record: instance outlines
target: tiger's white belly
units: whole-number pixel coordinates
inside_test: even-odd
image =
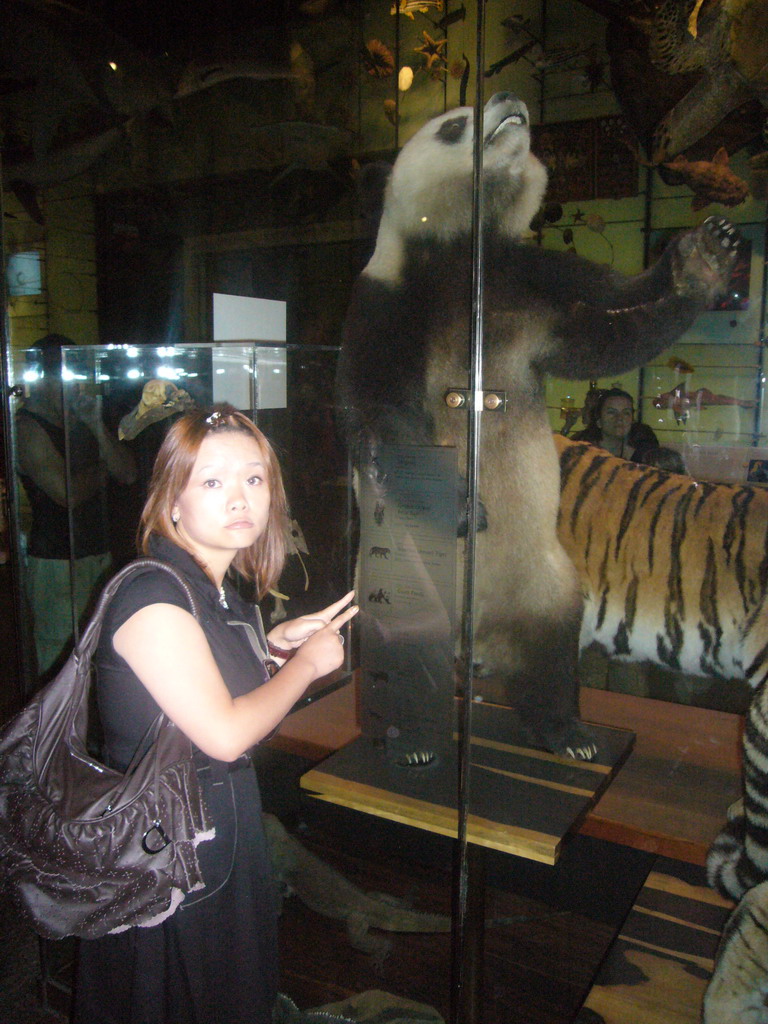
[[[681,646],[674,653],[675,665],[669,655],[673,644],[659,615],[638,612],[630,632],[623,629],[624,609],[607,609],[599,626],[599,602],[590,596],[586,596],[579,646],[582,651],[596,641],[610,657],[627,662],[649,662],[695,676],[712,676],[725,679],[746,679],[742,631],[733,623],[730,629],[724,628],[716,654],[707,649],[696,621],[687,622],[683,630]]]

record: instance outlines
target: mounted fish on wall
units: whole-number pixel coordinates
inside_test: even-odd
[[[721,146],[711,161],[688,160],[680,154],[674,160],[663,165],[668,172],[667,183],[674,184],[674,176],[679,176],[680,182],[691,188],[694,194],[691,207],[694,212],[703,208],[711,202],[716,202],[729,208],[738,205],[746,199],[749,193],[748,185],[730,170],[728,154]]]
[[[710,161],[722,146],[730,156],[746,145],[752,150],[752,194],[761,195],[761,169],[768,161],[763,132],[768,109],[768,4],[765,0],[663,0],[649,17],[646,5],[639,0],[617,3],[610,0],[579,0],[582,5],[607,18],[606,48],[609,52],[611,87],[652,165],[659,167],[663,180],[668,180],[663,167],[683,153],[689,161]],[[700,176],[688,183],[702,200],[708,197],[708,182]]]
[[[691,408],[699,411],[703,408],[715,406],[733,406],[748,409],[754,408],[757,400],[746,400],[721,394],[716,394],[706,388],[699,388],[694,391],[687,391],[687,381],[683,381],[669,391],[658,395],[651,402],[656,409],[668,409],[672,411],[678,424],[684,423],[688,420]]]
[[[714,154],[711,160],[688,159],[680,153],[673,160],[657,165],[641,158],[637,150],[633,148],[638,162],[648,167],[656,167],[662,180],[669,185],[686,185],[695,193],[691,202],[691,211],[696,212],[715,202],[728,208],[740,205],[750,194],[750,187],[730,169],[729,154],[722,145]]]

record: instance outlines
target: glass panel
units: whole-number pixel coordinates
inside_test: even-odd
[[[635,175],[623,173],[632,161],[624,130],[638,137],[638,110],[627,94],[627,83],[616,80],[616,90],[589,90],[602,95],[587,100],[562,87],[567,70],[554,68],[544,73],[543,139],[551,177],[548,198],[556,200],[542,220],[538,237],[544,248],[569,249],[630,275],[655,264],[671,239],[710,215],[725,215],[737,224],[743,240],[729,288],[693,323],[643,367],[575,382],[554,375],[546,382],[550,427],[573,439],[588,427],[601,391],[616,387],[628,393],[636,421],[624,453],[644,463],[716,485],[761,485],[765,458],[765,212],[760,200],[761,186],[751,173],[747,149],[729,146],[730,169],[745,185],[746,198],[728,207],[718,205],[701,181],[682,179],[662,168],[651,170],[635,164]],[[669,580],[685,581],[686,605],[680,623],[687,650],[678,658],[654,638],[666,634],[660,599],[646,615],[636,611],[633,652],[610,658],[605,655],[605,635],[582,653],[580,672],[584,685],[728,711],[744,711],[751,694],[740,667],[712,664],[702,676],[698,637],[698,611],[706,584],[700,552],[708,542],[703,530],[695,541],[692,530],[679,550],[655,546],[655,592],[669,598]],[[560,535],[579,572],[583,588],[597,601],[595,588],[586,573],[593,558],[587,557],[586,531],[570,531],[567,525],[584,493],[572,479],[559,520]],[[611,593],[617,599],[612,622],[633,606],[627,547],[621,556],[607,563]],[[671,535],[672,502],[666,502],[658,528],[651,525],[652,501],[638,509],[625,536]],[[717,528],[728,519],[728,494],[722,489],[720,510],[712,519],[712,537],[717,551],[723,548]],[[617,482],[606,493],[606,506],[628,510],[625,491]],[[739,588],[730,566],[718,565],[719,588]],[[760,532],[760,497],[745,522],[749,536]],[[713,158],[700,140],[683,154],[689,160]],[[603,27],[586,19],[579,28],[600,40]],[[594,142],[596,129],[616,143],[609,148]],[[552,31],[568,4],[550,11]],[[618,523],[605,516],[597,522],[617,533]],[[651,566],[638,557],[636,562],[650,581]],[[584,116],[598,115],[590,136]],[[581,636],[586,648],[593,633],[587,625]],[[574,159],[583,174],[567,174]],[[624,129],[611,128],[618,113]],[[741,639],[733,635],[734,648],[741,648]],[[571,143],[579,129],[579,145]]]
[[[700,480],[763,485],[768,465],[764,400],[765,210],[754,196],[730,211],[747,240],[730,296],[642,367],[550,362],[546,374],[531,352],[555,320],[566,337],[576,312],[552,313],[553,294],[570,281],[571,255],[631,276],[654,264],[672,235],[700,220],[687,185],[668,183],[636,157],[639,133],[608,83],[605,19],[582,4],[523,4],[388,0],[224,5],[162,6],[143,17],[119,0],[99,20],[27,4],[4,5],[1,25],[18,44],[18,59],[0,98],[3,134],[4,381],[17,389],[5,411],[12,552],[26,690],[37,685],[76,634],[102,574],[129,559],[154,455],[165,431],[185,403],[227,400],[252,415],[276,445],[284,469],[296,548],[263,611],[270,622],[320,609],[355,584],[361,611],[347,645],[345,666],[323,691],[355,675],[354,699],[309,707],[316,729],[295,741],[314,758],[361,734],[305,779],[305,788],[343,806],[459,840],[459,869],[440,876],[458,899],[454,975],[430,969],[409,994],[461,1019],[477,994],[469,952],[483,845],[546,862],[584,807],[570,803],[600,776],[562,756],[563,722],[574,717],[579,599],[599,547],[580,530],[585,489],[558,476],[550,435],[585,429],[601,391],[616,386],[628,393],[635,420]],[[737,681],[684,676],[661,666],[603,658],[591,647],[581,653],[579,676],[586,685],[716,707],[742,707],[746,694]],[[526,150],[527,133],[550,178],[543,204],[535,186],[528,207],[510,222],[498,144],[518,138],[504,153],[512,163]],[[598,502],[589,523],[608,551],[624,496]],[[623,753],[608,731],[599,733],[603,769],[611,770]],[[588,272],[568,296],[587,305],[602,293]],[[632,591],[614,559],[620,606],[629,608]],[[748,177],[744,148],[731,166]],[[647,541],[653,529],[646,517],[635,534]],[[471,128],[482,116],[488,132],[482,139]],[[44,652],[40,623],[53,633]]]
[[[153,346],[60,346],[55,339],[50,344],[14,353],[13,374],[25,392],[16,419],[21,518],[20,536],[26,573],[38,558],[68,557],[72,541],[77,559],[99,556],[101,566],[92,587],[83,582],[73,598],[75,566],[62,567],[61,591],[55,591],[47,575],[40,591],[41,613],[30,620],[44,619],[52,629],[51,603],[61,604],[60,620],[46,655],[39,639],[39,675],[46,676],[69,649],[106,569],[116,568],[134,556],[136,531],[154,459],[168,426],[188,407],[228,400],[252,416],[287,459],[284,473],[294,527],[287,573],[293,582],[281,582],[279,591],[290,590],[291,612],[298,615],[325,605],[351,582],[347,535],[348,497],[345,453],[334,432],[332,396],[337,350],[315,346],[255,346],[242,344]],[[97,465],[104,471],[98,481],[94,479],[87,502],[78,501],[76,508],[55,513],[43,488],[60,487],[79,497],[83,475],[96,474]],[[27,468],[29,445],[43,449],[33,463],[37,478]],[[288,609],[289,594],[273,600]],[[103,448],[95,447],[97,433]]]
[[[456,494],[458,485],[455,448],[380,444],[361,464],[360,495],[359,596],[366,610],[361,618],[361,692],[362,728],[375,744],[385,748],[389,760],[402,768],[424,769],[435,760],[450,760],[453,730],[456,563]]]
[[[310,346],[253,346],[235,342],[216,345],[55,347],[53,354],[39,349],[26,350],[16,375],[26,383],[27,398],[16,422],[23,425],[32,415],[50,436],[61,419],[63,447],[61,467],[68,493],[78,495],[85,475],[102,470],[87,499],[63,513],[62,523],[49,523],[50,507],[35,480],[22,475],[28,524],[24,532],[28,572],[38,571],[37,560],[52,557],[50,536],[60,536],[61,554],[67,558],[71,540],[75,557],[66,565],[60,598],[52,584],[50,566],[43,566],[40,615],[33,616],[36,639],[40,620],[49,634],[53,627],[52,601],[63,604],[57,634],[48,638],[51,660],[39,669],[44,675],[59,655],[67,652],[106,573],[135,557],[135,538],[155,457],[169,426],[188,408],[226,401],[250,415],[285,457],[285,483],[291,511],[292,537],[285,575],[262,609],[271,620],[308,613],[330,603],[334,595],[350,589],[352,573],[347,548],[348,499],[345,455],[333,431],[331,400],[337,350]],[[63,411],[57,405],[58,381],[63,381]]]

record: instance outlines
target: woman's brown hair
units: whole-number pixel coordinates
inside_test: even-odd
[[[240,432],[251,436],[261,447],[271,497],[268,521],[262,534],[251,547],[238,551],[231,566],[246,579],[254,581],[260,598],[277,582],[284,564],[287,529],[287,503],[279,463],[269,441],[250,419],[229,404],[221,403],[206,409],[195,409],[183,415],[170,427],[156,458],[139,527],[138,544],[140,552],[149,554],[151,535],[159,535],[179,544],[176,529],[171,517],[173,507],[188,482],[201,445],[206,436],[218,432]]]

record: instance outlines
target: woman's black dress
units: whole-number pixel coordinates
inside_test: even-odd
[[[188,895],[174,915],[155,927],[139,928],[80,943],[73,1024],[268,1024],[277,991],[277,953],[276,910],[256,777],[247,754],[233,764],[213,760],[198,751],[195,756],[204,797],[215,825],[216,837],[197,847],[206,888]],[[98,703],[105,736],[105,761],[123,771],[160,708],[112,645],[113,633],[139,609],[155,602],[189,607],[185,596],[173,579],[159,569],[131,577],[121,586],[108,611],[96,657]],[[221,605],[219,592],[190,555],[171,542],[155,538],[152,554],[170,563],[185,576],[199,603],[203,628],[220,671],[233,697],[249,692],[268,678],[244,624],[262,634],[253,609],[225,584],[227,609]]]

